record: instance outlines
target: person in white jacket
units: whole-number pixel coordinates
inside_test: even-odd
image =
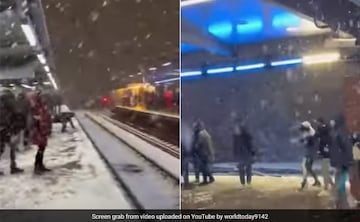
[[[300,190],[303,190],[307,184],[307,179],[310,174],[314,179],[314,183],[313,186],[321,186],[321,184],[316,174],[312,169],[315,158],[317,154],[317,150],[315,144],[315,135],[316,133],[312,126],[310,122],[306,121],[302,123],[300,127],[301,137],[300,141],[304,144],[305,149],[305,153],[302,165],[303,171],[303,179],[302,181]]]

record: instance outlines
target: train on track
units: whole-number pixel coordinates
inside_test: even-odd
[[[177,82],[173,84],[159,85],[161,84],[154,85],[147,83],[135,83],[129,84],[125,87],[114,90],[108,95],[102,97],[101,102],[104,109],[112,111],[109,114],[113,119],[119,121],[157,138],[165,142],[178,147],[179,145],[179,84]]]
[[[177,83],[162,85],[153,85],[149,83],[131,83],[125,87],[117,89],[112,91],[109,95],[103,96],[101,100],[102,106],[107,108],[112,109],[118,106],[125,107],[136,110],[141,111],[154,111],[160,113],[165,113],[177,115],[179,112],[179,84]]]

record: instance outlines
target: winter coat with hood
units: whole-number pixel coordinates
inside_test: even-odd
[[[254,162],[255,152],[253,145],[252,138],[252,137],[246,128],[242,126],[236,126],[234,130],[233,137],[233,143],[234,155],[237,160],[240,164],[250,164]]]

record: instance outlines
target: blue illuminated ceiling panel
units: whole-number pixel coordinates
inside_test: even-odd
[[[188,53],[201,50],[202,49],[198,47],[190,44],[184,43],[182,41],[181,46],[181,52],[184,53]]]
[[[202,30],[211,34],[221,41],[230,44],[240,44],[256,42],[262,42],[270,39],[286,37],[288,36],[286,29],[292,27],[290,28],[298,27],[302,20],[297,16],[287,11],[272,3],[261,0],[213,0],[213,1],[182,8],[182,18]]]

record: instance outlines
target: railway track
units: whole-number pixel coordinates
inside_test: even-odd
[[[129,125],[116,120],[108,116],[108,114],[104,113],[99,113],[100,116],[110,122],[122,129],[134,135],[135,135],[151,144],[177,158],[179,158],[179,147],[156,137],[141,131]]]
[[[111,115],[107,115],[113,119],[130,126],[133,128],[137,129],[144,133],[148,134],[168,143],[173,145],[179,147],[179,118],[174,115],[167,114],[151,111],[140,111],[128,108],[118,106],[111,110]]]
[[[91,137],[94,144],[129,195],[131,200],[138,209],[177,209],[179,206],[178,195],[179,183],[179,159],[173,155],[160,149],[154,152],[154,144],[150,145],[148,141],[143,139],[145,136],[137,131],[117,122],[104,114],[98,113],[84,113],[83,118],[79,118],[83,126],[89,137]],[[89,127],[98,128],[97,133],[88,131]],[[160,143],[163,147],[168,144]],[[155,142],[157,138],[150,138]]]

